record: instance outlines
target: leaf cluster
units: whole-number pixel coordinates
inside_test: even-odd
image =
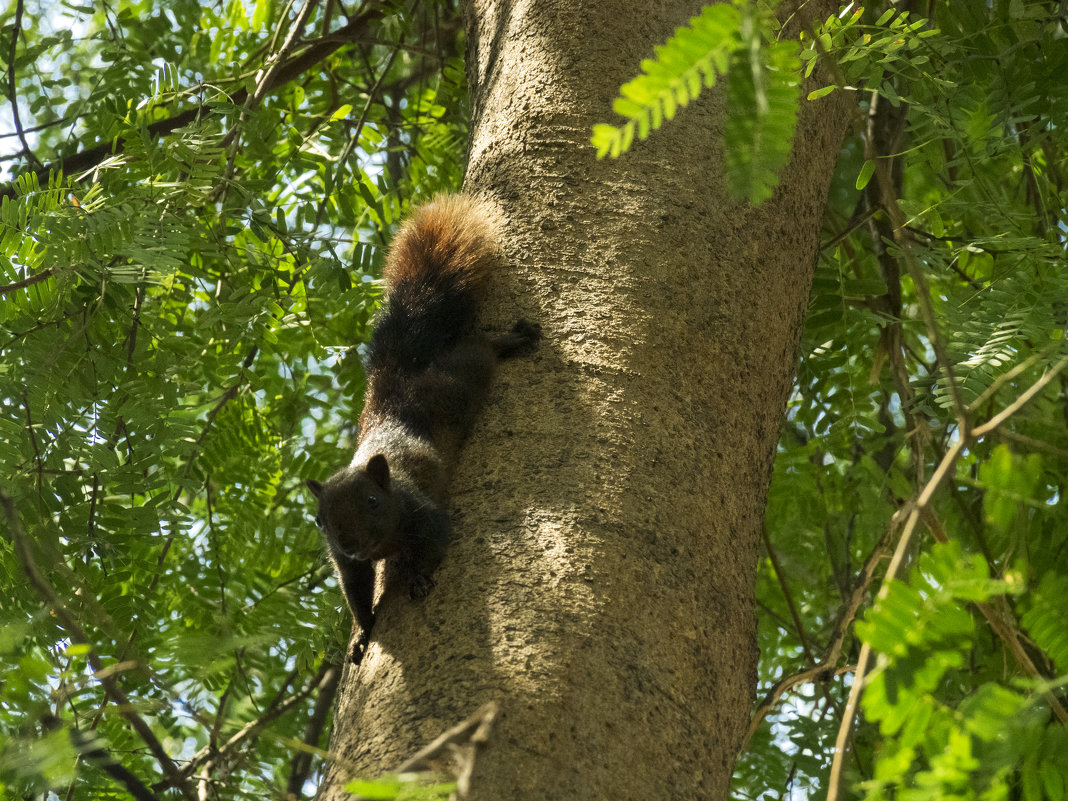
[[[1018,791],[1026,799],[1061,798],[1065,795],[1063,757],[1068,747],[1068,732],[1061,726],[1048,726],[1049,711],[1043,699],[1046,682],[1017,680],[1007,685],[990,676],[977,683],[967,663],[971,651],[986,642],[969,607],[1024,590],[1018,576],[1010,574],[1003,580],[993,580],[981,555],[968,555],[958,542],[935,546],[921,556],[909,583],[894,580],[857,628],[857,635],[879,652],[879,661],[867,681],[863,706],[868,719],[878,726],[883,746],[871,778],[862,785],[868,799],[928,797],[933,791],[944,797],[1005,798]]]

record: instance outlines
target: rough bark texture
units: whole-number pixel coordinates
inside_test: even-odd
[[[821,215],[845,117],[834,97],[805,105],[792,162],[774,199],[756,210],[730,204],[723,189],[719,98],[707,97],[619,161],[596,162],[588,144],[591,124],[608,118],[617,87],[701,4],[623,0],[469,0],[467,11],[474,133],[466,189],[498,201],[507,222],[508,271],[499,279],[485,322],[502,328],[521,315],[541,322],[545,338],[536,356],[503,365],[487,412],[466,449],[452,495],[455,536],[433,593],[421,604],[390,591],[380,606],[374,639],[361,670],[346,673],[332,744],[340,759],[324,783],[323,798],[341,798],[340,777],[387,771],[487,700],[498,700],[502,714],[474,769],[473,799],[724,799],[752,700],[756,660],[753,585],[763,507],[814,263]]]

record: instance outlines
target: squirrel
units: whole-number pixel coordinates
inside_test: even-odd
[[[398,562],[413,599],[425,597],[434,585],[432,575],[443,558],[450,531],[446,492],[462,446],[486,397],[497,361],[533,346],[541,334],[538,325],[520,319],[509,333],[492,339],[476,329],[478,310],[491,274],[502,260],[496,214],[489,205],[466,195],[444,195],[415,210],[396,233],[382,276],[387,288],[384,307],[376,319],[366,358],[367,388],[359,424],[358,443],[352,462],[324,482],[305,481],[318,503],[316,522],[324,533],[328,551],[359,633],[350,657],[358,666],[368,645],[373,622],[374,561],[387,558]]]

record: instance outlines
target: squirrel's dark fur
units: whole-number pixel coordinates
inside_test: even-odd
[[[497,360],[536,342],[539,328],[522,320],[509,333],[493,340],[476,329],[478,310],[489,276],[501,261],[498,232],[491,207],[464,195],[449,195],[417,210],[396,234],[383,274],[387,290],[385,305],[376,322],[367,357],[367,389],[359,426],[358,446],[351,463],[324,482],[306,482],[318,501],[317,523],[321,526],[347,601],[361,632],[351,656],[358,664],[367,645],[373,621],[374,559],[395,559],[408,578],[411,597],[424,597],[433,585],[432,574],[442,560],[449,534],[447,488],[462,442],[468,434],[485,399]]]

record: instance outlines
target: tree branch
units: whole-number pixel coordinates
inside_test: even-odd
[[[30,147],[25,135],[18,110],[17,89],[15,67],[18,37],[21,31],[21,24],[24,11],[24,0],[17,0],[14,21],[12,27],[12,34],[8,57],[8,72],[9,98],[12,108],[12,118],[16,133],[23,147],[23,151],[36,166],[40,167],[41,163]]]
[[[886,558],[893,535],[901,523],[902,513],[899,509],[893,517],[887,530],[873,548],[859,574],[847,602],[843,606],[827,648],[821,660],[810,667],[780,679],[773,685],[752,715],[750,725],[738,751],[743,753],[757,730],[780,698],[796,685],[820,679],[833,670],[835,676],[849,671],[853,668],[836,668],[844,640],[871,585],[877,565]]]
[[[490,700],[465,720],[445,732],[406,761],[398,769],[398,773],[416,772],[427,769],[431,759],[447,748],[458,763],[456,773],[458,795],[462,798],[467,796],[470,788],[470,778],[474,768],[474,763],[478,748],[487,742],[499,712],[497,703]]]
[[[80,757],[104,771],[123,787],[137,801],[161,801],[158,797],[133,773],[118,761],[100,739],[91,733],[68,727],[67,732],[72,745]],[[64,728],[62,721],[53,715],[46,715],[42,720],[43,726],[52,732]],[[73,782],[70,787],[73,791]]]
[[[336,662],[331,662],[316,698],[312,713],[305,728],[303,743],[306,747],[298,750],[292,761],[285,794],[286,798],[298,799],[303,795],[301,791],[311,771],[312,758],[333,705],[341,675],[341,665]]]
[[[290,675],[284,683],[283,688],[259,718],[249,722],[228,739],[221,747],[214,748],[209,744],[198,751],[179,771],[177,780],[184,781],[195,773],[206,761],[220,764],[236,752],[239,747],[256,735],[272,722],[309,697],[316,691],[322,692],[331,682],[337,680],[332,673],[334,663],[323,662],[317,676],[310,681],[307,686],[287,698],[283,698],[284,689],[292,680],[294,673]],[[159,791],[174,785],[176,779],[168,776],[168,780],[156,784],[152,789]]]
[[[33,285],[41,282],[52,276],[55,272],[54,268],[48,268],[36,274],[11,284],[0,286],[0,294],[7,294]]]

